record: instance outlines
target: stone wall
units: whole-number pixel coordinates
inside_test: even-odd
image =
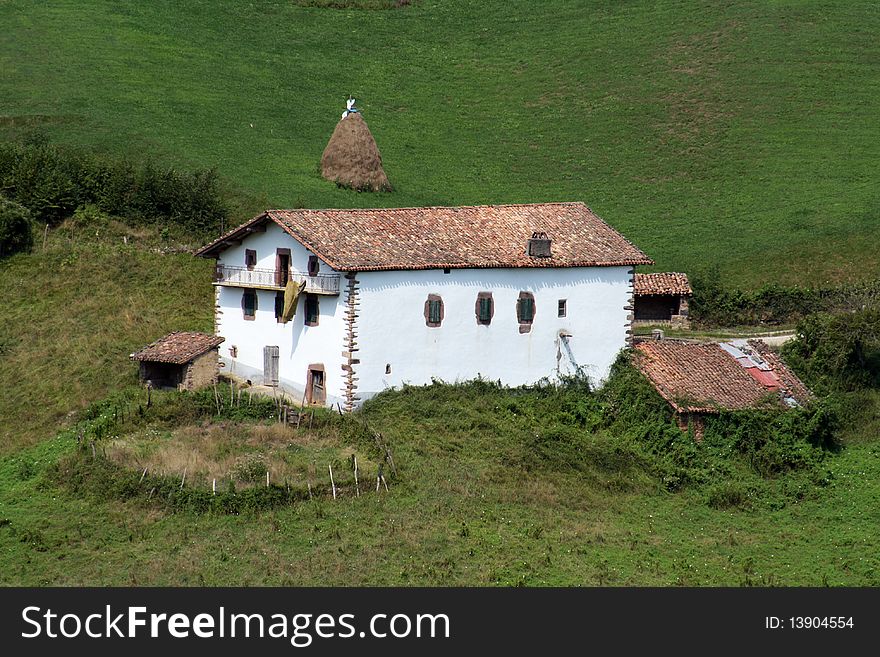
[[[183,381],[180,385],[180,389],[193,390],[212,385],[217,381],[219,372],[218,357],[218,349],[214,348],[197,357],[187,365]]]

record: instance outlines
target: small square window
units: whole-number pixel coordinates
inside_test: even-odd
[[[558,317],[567,317],[567,299],[558,299]]]
[[[318,296],[313,294],[305,294],[305,316],[304,321],[306,326],[317,326],[319,322],[319,309]]]

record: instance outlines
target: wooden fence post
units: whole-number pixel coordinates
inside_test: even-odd
[[[358,498],[360,495],[359,489],[358,472],[358,468],[356,455],[353,455],[353,459],[354,475],[356,487],[356,494]]]

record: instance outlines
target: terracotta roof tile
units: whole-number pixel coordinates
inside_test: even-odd
[[[461,207],[325,210],[270,210],[199,250],[196,255],[215,255],[225,247],[225,243],[246,232],[260,220],[270,219],[335,269],[343,271],[398,270],[448,268],[622,266],[648,264],[652,262],[643,252],[598,217],[584,203],[543,203],[537,204]],[[527,241],[536,232],[544,232],[551,241],[551,258],[540,258],[527,255]]]
[[[648,274],[636,273],[634,277],[634,294],[638,296],[665,295],[691,295],[692,291],[686,274],[674,272],[649,273]]]
[[[224,342],[224,338],[197,332],[173,332],[130,355],[131,360],[141,361],[162,362],[176,364],[184,364]]]
[[[716,412],[721,409],[732,410],[767,406],[784,407],[782,396],[793,397],[800,405],[808,402],[811,396],[806,387],[763,342],[760,347],[750,343],[770,369],[764,370],[754,367],[746,367],[716,343],[702,344],[679,342],[668,340],[637,341],[635,364],[644,373],[661,395],[679,412]]]

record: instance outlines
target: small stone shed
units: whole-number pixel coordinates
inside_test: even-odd
[[[739,340],[723,343],[698,343],[670,340],[641,340],[636,342],[634,363],[647,378],[663,398],[673,407],[680,428],[686,432],[692,424],[696,439],[702,438],[707,415],[716,414],[722,410],[740,410],[748,408],[776,408],[781,410],[806,405],[812,398],[810,391],[770,348],[760,340]]]
[[[219,369],[218,356],[218,348],[224,338],[197,332],[180,332],[171,333],[130,355],[131,360],[138,361],[140,365],[140,378],[158,388],[176,388],[180,390],[192,390],[211,385],[217,381]]]
[[[677,272],[660,272],[662,273],[641,274],[637,272],[634,276],[634,323],[651,324],[670,324],[674,327],[686,328],[688,324],[688,304],[692,291],[686,274]]]

